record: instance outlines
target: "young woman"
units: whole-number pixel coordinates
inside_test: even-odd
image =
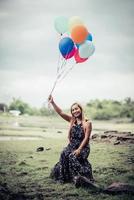
[[[92,129],[92,123],[87,120],[85,120],[82,107],[77,103],[74,103],[71,107],[71,115],[66,114],[58,107],[54,101],[52,96],[50,95],[48,100],[52,105],[55,110],[62,118],[70,123],[70,128],[68,134],[69,144],[64,149],[61,153],[59,161],[53,168],[50,177],[62,183],[69,182],[74,182],[76,179],[76,177],[83,176],[87,178],[91,181],[93,181],[92,169],[91,165],[88,160],[88,157],[90,152],[90,148],[89,144],[90,136]]]

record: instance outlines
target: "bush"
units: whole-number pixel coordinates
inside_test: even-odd
[[[107,120],[115,118],[130,118],[133,123],[134,121],[134,101],[130,98],[128,97],[122,101],[108,100],[97,100],[99,99],[92,100],[89,102],[87,104],[84,110],[85,110],[86,115],[91,117],[92,119],[103,120]],[[43,107],[38,109],[30,106],[30,105],[23,101],[19,98],[17,99],[13,98],[13,99],[9,106],[9,110],[18,110],[22,113],[21,114],[37,115],[46,116],[55,116],[57,115],[55,111],[54,110],[50,110],[44,106]]]
[[[94,119],[102,120],[106,120],[114,118],[131,118],[132,123],[134,120],[134,101],[131,100],[131,98],[126,98],[126,99],[122,101],[108,100],[101,100],[95,99],[97,100],[91,100],[88,104],[87,102],[86,109],[86,113]]]

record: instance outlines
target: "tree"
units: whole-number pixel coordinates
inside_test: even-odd
[[[0,111],[3,112],[7,112],[8,110],[8,106],[4,103],[0,103]]]
[[[9,110],[19,110],[21,113],[22,114],[28,113],[28,110],[30,110],[30,107],[27,103],[23,102],[19,97],[18,99],[14,98],[13,99],[9,106]]]

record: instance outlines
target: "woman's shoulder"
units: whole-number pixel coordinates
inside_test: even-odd
[[[90,120],[86,118],[84,121],[84,123],[85,127],[90,126],[92,126],[92,124],[91,120]]]
[[[84,122],[88,124],[92,124],[91,120],[87,118],[86,118]]]

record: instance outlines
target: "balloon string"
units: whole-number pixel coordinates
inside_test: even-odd
[[[53,85],[52,89],[50,93],[51,96],[56,86],[58,79],[57,77]]]
[[[66,54],[64,58],[64,62],[67,62],[67,59],[66,59],[68,55],[70,46],[69,45],[66,53]],[[61,65],[61,68],[59,69],[61,69],[66,65]]]
[[[51,96],[55,88],[59,78],[60,78],[63,73],[64,73],[65,69],[64,69],[58,74],[57,75],[57,76],[52,88],[51,92],[50,93]],[[66,65],[66,59],[65,59],[62,64],[62,69],[63,67],[64,66]]]
[[[58,77],[59,79],[64,72],[66,68],[65,67],[67,63],[66,59],[65,61],[64,59],[59,75],[58,73]]]
[[[51,92],[50,93],[51,96],[57,84],[58,80],[64,72],[66,70],[64,68],[67,62],[67,58],[66,60],[65,57],[60,67],[59,66],[59,60],[58,63],[57,72],[57,76],[52,88]],[[66,55],[68,55],[69,51],[69,47],[68,47]],[[59,72],[60,70],[61,72]],[[59,55],[59,57],[60,57],[60,56]],[[63,67],[63,70],[62,69]],[[69,71],[70,71],[70,70],[69,69]],[[58,75],[58,73],[59,73],[59,74]],[[62,71],[61,71],[61,70],[62,70]]]
[[[58,81],[61,82],[68,74],[74,67],[77,63],[73,63],[75,64],[69,68],[63,75],[63,77]]]
[[[60,70],[62,70],[62,68],[66,65],[66,61],[67,62],[65,58],[63,60],[62,58],[62,63],[60,67]]]
[[[58,74],[60,67],[60,60],[61,56],[60,52],[59,52],[57,64],[57,74]],[[62,34],[60,34],[59,41],[61,40]]]
[[[61,65],[59,65],[59,70],[58,73],[61,69],[64,61],[64,57],[63,56],[59,57],[61,58],[60,61]]]
[[[59,51],[57,66],[57,74],[58,74],[60,67],[60,61],[61,55]]]

